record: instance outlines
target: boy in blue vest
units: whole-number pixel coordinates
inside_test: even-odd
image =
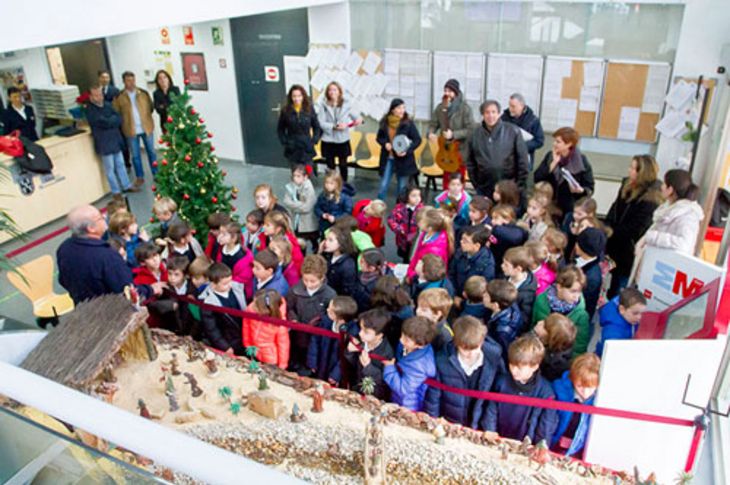
[[[307,357],[307,366],[318,379],[325,380],[335,387],[340,384],[342,377],[342,370],[340,365],[339,340],[319,335],[313,335],[309,342]],[[319,328],[329,330],[339,334],[346,333],[348,337],[358,335],[359,328],[355,319],[357,315],[357,304],[350,296],[335,296],[329,303],[318,324]]]
[[[485,278],[481,276],[472,276],[465,282],[463,295],[464,299],[460,316],[472,316],[480,320],[484,320],[488,313],[483,301],[487,288],[487,282]]]
[[[647,303],[646,299],[638,289],[632,288],[624,288],[618,296],[613,298],[599,310],[600,324],[602,328],[601,338],[596,347],[596,354],[601,358],[604,347],[606,341],[614,339],[629,339],[633,338]]]
[[[488,281],[495,278],[495,260],[487,244],[491,235],[490,229],[482,225],[466,226],[461,233],[460,240],[460,246],[449,263],[449,278],[454,286],[455,294],[460,296],[463,292],[466,280],[472,276],[482,276]]]
[[[516,302],[518,292],[514,285],[508,281],[504,280],[492,280],[487,285],[487,290],[483,299],[484,305],[488,311],[491,311],[491,316],[488,320],[488,333],[501,346],[503,355],[506,357],[510,344],[519,336],[523,323],[523,319]]]

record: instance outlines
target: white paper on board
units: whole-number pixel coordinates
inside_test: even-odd
[[[321,48],[315,47],[310,47],[310,50],[306,56],[306,60],[307,64],[311,69],[315,69],[318,67],[322,57],[323,52]]]
[[[400,95],[404,97],[411,97],[415,95],[415,76],[401,76],[400,81]]]
[[[385,92],[386,95],[392,95],[394,96],[399,94],[400,88],[399,78],[397,74],[393,75],[394,74],[389,74],[385,77],[387,77],[387,82]]]
[[[356,75],[362,64],[363,60],[357,51],[352,51],[345,65],[345,70]]]
[[[467,70],[466,75],[467,79],[479,79],[483,78],[484,71],[483,66],[483,56],[469,55],[471,56],[467,56]]]
[[[601,85],[603,72],[602,63],[598,62],[586,61],[583,64],[583,86],[592,87],[598,87]]]
[[[480,101],[482,97],[482,90],[483,82],[481,78],[475,79],[467,78],[466,82],[465,93],[465,99],[472,101]]]
[[[354,75],[347,71],[342,71],[338,71],[334,79],[343,89],[348,90],[351,84]]]
[[[381,62],[381,58],[375,53],[371,51],[368,54],[362,66],[363,70],[367,73],[371,75],[375,73],[377,69]]]
[[[430,84],[426,82],[417,82],[415,86],[415,99],[418,104],[426,105],[430,105]]]
[[[399,71],[400,67],[400,57],[399,53],[395,52],[386,52],[385,55],[384,66],[384,70],[386,74],[397,75]]]
[[[675,138],[682,134],[685,130],[686,117],[684,113],[685,112],[672,110],[663,117],[656,125],[656,130],[663,135],[673,138]]]
[[[561,127],[565,126],[574,128],[575,124],[578,106],[578,100],[564,98],[559,101],[558,109],[557,124]]]
[[[642,111],[646,113],[661,113],[663,107],[666,87],[669,80],[670,72],[670,67],[667,65],[649,65],[642,106]]]
[[[310,85],[316,90],[321,91],[327,81],[327,76],[325,72],[327,69],[320,67],[313,75],[310,81]]]
[[[689,83],[683,80],[680,80],[674,84],[665,98],[665,102],[673,108],[676,109],[683,109],[692,100],[696,90],[696,86]]]
[[[599,97],[600,91],[600,87],[596,86],[585,86],[581,88],[579,103],[579,110],[582,111],[596,112],[598,109]]]
[[[635,107],[627,107],[625,106],[621,108],[617,137],[618,139],[635,140],[637,135],[639,120],[641,112],[641,108]]]
[[[285,90],[288,91],[293,85],[297,84],[306,88],[309,84],[309,71],[306,57],[300,56],[283,56],[284,72]]]

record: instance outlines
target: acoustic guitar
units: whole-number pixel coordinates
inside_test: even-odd
[[[449,100],[448,96],[444,95],[441,106],[442,107],[438,114],[442,133],[438,139],[438,151],[435,157],[435,162],[444,172],[451,173],[458,171],[462,164],[462,159],[460,151],[460,145],[459,141],[452,139],[448,140],[444,137],[443,132],[450,129],[448,115],[448,110]]]

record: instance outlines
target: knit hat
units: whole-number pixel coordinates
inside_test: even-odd
[[[584,253],[591,257],[599,257],[604,253],[607,240],[606,236],[602,230],[592,227],[588,227],[579,234],[576,242]]]
[[[458,94],[460,93],[460,84],[458,80],[454,79],[450,79],[445,83],[444,87],[449,89],[455,93]]]
[[[406,103],[405,102],[404,100],[400,98],[394,98],[391,102],[389,110],[389,112],[391,112],[397,107]]]

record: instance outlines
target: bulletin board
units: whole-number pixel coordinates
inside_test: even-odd
[[[671,74],[671,65],[667,63],[639,63],[624,61],[609,61],[606,68],[605,85],[598,131],[598,136],[602,138],[655,142],[657,133],[655,127],[660,119]]]
[[[507,106],[510,96],[514,93],[522,94],[527,104],[536,114],[540,112],[540,104],[544,57],[536,55],[504,54],[488,54],[486,92],[487,98],[497,100],[504,110]]]
[[[542,92],[541,121],[545,131],[552,132],[561,127],[567,126],[572,127],[582,136],[594,136],[598,119],[599,105],[603,89],[604,73],[604,63],[603,59],[558,57],[548,56],[545,61]]]
[[[441,101],[443,94],[442,89],[448,79],[455,79],[459,81],[464,98],[471,108],[476,122],[481,119],[479,108],[481,102],[484,98],[485,70],[486,63],[484,54],[480,53],[435,51],[433,55],[433,99],[432,112]]]
[[[415,120],[430,121],[432,110],[432,88],[431,84],[432,64],[432,56],[430,51],[420,50],[394,49],[385,49],[384,56],[384,71],[387,78],[386,94],[389,98],[398,97],[404,100],[408,111]]]

